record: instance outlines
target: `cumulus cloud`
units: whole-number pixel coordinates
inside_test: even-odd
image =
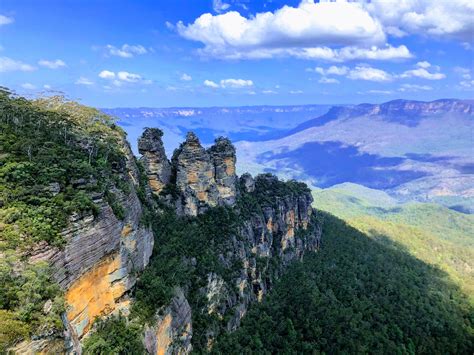
[[[277,92],[273,90],[263,90],[262,93],[265,94],[277,94]]]
[[[136,55],[142,55],[148,53],[147,49],[141,45],[131,45],[125,44],[120,47],[116,47],[110,44],[105,47],[107,50],[109,55],[122,57],[123,58],[131,58],[135,56]]]
[[[0,72],[21,71],[27,72],[37,70],[34,66],[12,59],[8,57],[0,57]]]
[[[50,61],[51,60],[40,60],[38,63],[38,65],[49,68],[50,69],[55,69],[63,67],[66,67],[66,63],[63,61],[59,59],[58,59]]]
[[[80,78],[76,80],[75,84],[78,85],[82,85],[89,86],[94,84],[94,82],[89,79],[85,77],[80,77]]]
[[[472,35],[474,31],[474,2],[467,0],[433,1],[431,0],[374,0],[365,4],[367,11],[383,25],[385,32],[394,35],[397,33],[400,35],[406,34],[414,34],[426,36],[454,38],[468,43],[473,41]]]
[[[213,81],[209,80],[205,80],[203,83],[205,86],[213,88],[219,88],[219,85]]]
[[[405,78],[416,77],[429,80],[440,80],[446,78],[445,74],[439,72],[440,68],[437,66],[433,66],[426,61],[416,63],[417,69],[408,70],[400,75],[401,78]],[[435,72],[428,71],[428,68],[432,68]]]
[[[330,66],[329,68],[325,69],[321,67],[312,68],[308,68],[307,71],[311,72],[315,72],[320,74],[324,76],[329,75],[346,75],[350,69],[346,66],[339,66],[341,67],[335,66]]]
[[[205,86],[213,88],[248,88],[253,86],[254,84],[252,80],[238,79],[234,79],[230,78],[232,79],[224,79],[220,80],[219,84],[213,81],[209,80],[205,80],[204,83]]]
[[[185,73],[183,73],[180,78],[180,80],[185,81],[191,81],[192,79],[193,78],[189,75]]]
[[[0,26],[1,26],[13,23],[14,21],[15,20],[11,17],[10,17],[3,15],[0,14]]]
[[[114,79],[115,77],[115,73],[107,70],[104,70],[100,72],[98,76],[101,78],[106,79]]]
[[[385,71],[380,69],[369,67],[371,66],[357,66],[348,73],[347,78],[354,80],[362,80],[378,82],[387,82],[393,80],[393,76]]]
[[[221,87],[226,88],[237,88],[248,87],[253,86],[253,81],[251,80],[237,79],[224,79],[220,81],[220,83]]]
[[[103,70],[97,75],[103,79],[110,80],[113,85],[119,87],[126,83],[151,84],[151,80],[144,79],[141,75],[124,71],[120,71],[116,73],[108,70]]]
[[[395,59],[412,57],[406,46],[392,47],[386,43],[386,36],[381,23],[368,12],[363,3],[351,2],[315,2],[311,0],[303,0],[297,7],[285,6],[273,12],[258,13],[248,19],[235,11],[214,15],[207,13],[200,16],[193,23],[187,24],[180,22],[176,25],[179,34],[186,39],[200,42],[205,46],[200,50],[200,54],[226,59],[246,59],[269,58],[277,56],[292,56],[305,59],[323,59],[337,61],[356,59]],[[335,45],[339,48],[330,48]]]

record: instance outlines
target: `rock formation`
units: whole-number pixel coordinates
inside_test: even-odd
[[[205,276],[198,291],[205,303],[195,310],[189,301],[186,287],[176,289],[170,304],[159,309],[153,322],[144,326],[144,346],[150,354],[188,354],[192,349],[193,326],[191,314],[195,312],[207,314],[222,322],[206,329],[205,336],[209,349],[221,331],[236,330],[251,303],[261,301],[275,281],[275,275],[279,275],[290,262],[302,258],[305,252],[318,249],[321,231],[314,222],[311,193],[306,187],[288,188],[287,184],[270,175],[261,175],[255,178],[246,173],[238,180],[235,169],[236,159],[235,149],[228,139],[219,137],[207,151],[202,147],[196,135],[188,133],[186,140],[174,153],[171,164],[167,159],[161,139],[161,130],[147,128],[139,141],[139,149],[149,185],[142,188],[155,194],[182,215],[195,216],[215,206],[233,206],[241,221],[235,235],[228,238],[218,260],[224,270],[234,268],[231,279],[214,271]],[[55,279],[64,291],[67,307],[63,319],[67,333],[66,339],[68,352],[81,353],[81,341],[90,331],[94,318],[120,312],[127,316],[131,300],[130,295],[139,274],[148,265],[154,242],[152,231],[141,222],[145,209],[136,192],[141,178],[129,145],[124,141],[125,163],[115,172],[118,180],[130,187],[124,190],[115,185],[108,188],[125,210],[123,218],[116,216],[110,202],[103,193],[94,193],[92,198],[99,211],[95,214],[70,215],[69,225],[63,232],[65,245],[62,249],[40,244],[31,254],[30,261],[46,260],[53,266]],[[37,339],[31,342],[18,344],[17,351],[48,351],[54,342],[44,339]],[[258,202],[258,207],[239,209],[237,199],[243,197]],[[84,178],[75,182],[76,189],[95,182]],[[201,267],[190,260],[190,264],[197,268]]]
[[[171,167],[166,155],[162,140],[163,133],[160,129],[154,128],[146,128],[142,135],[138,141],[138,148],[139,152],[142,156],[141,160],[145,167],[149,183],[152,190],[155,194],[159,194],[165,186],[170,182],[171,171]]]
[[[91,214],[79,215],[75,214],[71,216],[68,228],[63,231],[65,246],[60,249],[41,244],[31,255],[30,262],[44,260],[53,265],[54,277],[64,291],[67,308],[63,319],[68,332],[69,343],[68,347],[71,352],[81,353],[80,340],[89,330],[96,317],[103,316],[120,311],[127,313],[130,302],[129,292],[135,284],[137,273],[145,268],[152,253],[154,241],[152,231],[140,222],[143,213],[141,204],[137,196],[138,172],[136,164],[128,143],[124,142],[124,149],[126,153],[126,163],[122,171],[116,173],[130,187],[130,191],[125,192],[115,187],[111,188],[117,198],[117,202],[124,206],[125,215],[123,219],[118,219],[102,194],[97,194],[93,196],[99,212],[95,215]],[[34,343],[26,347],[30,349],[35,347]],[[88,181],[84,180],[79,183],[87,185]]]
[[[208,149],[208,153],[210,156],[214,171],[214,178],[219,194],[219,201],[231,206],[234,205],[236,196],[237,178],[235,170],[236,162],[236,153],[235,148],[228,138],[220,137],[215,140],[215,144]]]
[[[171,164],[167,159],[162,140],[163,132],[156,128],[146,128],[138,142],[139,153],[143,155],[140,159],[144,166],[152,192],[158,196],[169,183],[175,185],[180,194],[179,198],[176,202],[176,210],[180,214],[195,216],[211,207],[219,205],[234,205],[237,194],[236,155],[235,149],[229,139],[222,137],[217,138],[214,144],[207,150],[202,146],[197,136],[192,132],[188,133],[186,139],[174,153]]]

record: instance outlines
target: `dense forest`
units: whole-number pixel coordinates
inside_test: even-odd
[[[433,354],[471,354],[474,349],[473,309],[457,286],[452,283],[445,273],[424,263],[412,256],[401,246],[382,235],[371,238],[332,215],[326,214],[323,229],[323,246],[319,252],[305,258],[303,262],[296,263],[285,274],[267,298],[260,304],[251,309],[238,330],[219,339],[211,352],[220,354],[325,353]]]

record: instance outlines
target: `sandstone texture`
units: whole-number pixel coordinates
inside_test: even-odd
[[[145,167],[151,190],[156,194],[159,194],[166,185],[170,182],[171,172],[171,165],[167,158],[161,137],[163,136],[163,132],[156,128],[146,128],[144,132],[138,141],[138,148],[139,152],[142,156],[141,161]]]

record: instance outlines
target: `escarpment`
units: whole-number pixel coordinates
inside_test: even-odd
[[[262,300],[289,263],[318,248],[321,232],[317,217],[311,207],[312,197],[306,185],[295,182],[284,182],[271,175],[236,176],[236,151],[230,140],[220,137],[207,150],[192,132],[168,160],[159,129],[147,128],[137,143],[141,157],[138,161],[133,155],[124,133],[110,118],[93,109],[59,99],[35,103],[16,98],[0,90],[0,108],[1,142],[7,141],[13,144],[0,147],[7,152],[2,156],[0,180],[5,186],[0,192],[0,269],[3,285],[1,316],[13,324],[10,338],[0,345],[0,352],[8,350],[18,354],[53,353],[111,352],[107,342],[121,340],[116,335],[106,333],[112,329],[122,334],[134,334],[145,351],[151,354],[183,354],[211,349],[218,336],[236,329],[252,303]],[[106,322],[119,319],[109,330],[98,319]]]
[[[193,346],[197,349],[210,349],[219,335],[236,329],[251,303],[261,301],[288,264],[292,261],[301,259],[306,252],[314,251],[319,248],[321,229],[316,215],[311,206],[312,197],[307,185],[293,181],[284,182],[269,174],[260,175],[255,178],[246,173],[239,179],[235,172],[236,150],[227,138],[218,138],[213,146],[206,150],[201,145],[198,138],[192,133],[188,133],[186,140],[174,153],[171,162],[172,173],[169,185],[163,189],[160,195],[178,215],[173,225],[190,223],[189,216],[195,220],[189,229],[184,229],[175,242],[169,239],[168,234],[163,234],[163,240],[160,236],[160,229],[166,229],[161,220],[157,226],[157,238],[162,240],[161,247],[155,248],[154,258],[161,258],[169,252],[166,248],[182,248],[183,267],[191,274],[190,279],[177,284],[180,288],[179,298],[185,298],[186,302],[177,302],[190,305],[192,323],[172,322],[170,308],[164,311],[157,308],[157,314],[146,332],[148,348],[156,349],[156,344],[171,343],[164,353],[187,353]],[[176,295],[170,303],[176,308]],[[187,346],[179,346],[185,338]],[[203,228],[208,233],[200,237]],[[193,249],[195,242],[200,246]],[[213,255],[211,260],[205,255]],[[183,312],[188,313],[186,306]]]
[[[70,351],[81,352],[80,340],[87,334],[96,318],[119,312],[127,313],[131,302],[130,292],[135,284],[138,273],[146,267],[152,253],[154,240],[151,229],[142,223],[143,207],[137,195],[138,183],[138,169],[128,143],[124,142],[123,147],[125,153],[123,165],[114,173],[121,182],[121,187],[111,185],[105,194],[99,193],[93,194],[93,200],[97,207],[97,213],[76,214],[70,215],[68,227],[62,232],[65,244],[63,248],[56,248],[43,245],[35,250],[29,260],[34,261],[46,261],[52,265],[53,276],[64,291],[66,309],[63,319],[68,332],[66,348]],[[94,182],[85,179],[77,182],[76,188],[83,189]]]

